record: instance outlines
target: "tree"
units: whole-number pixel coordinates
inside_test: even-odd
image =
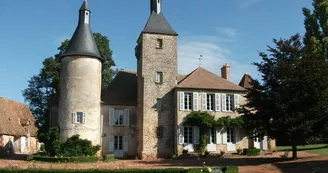
[[[25,100],[28,104],[37,122],[37,125],[40,127],[44,125],[47,126],[49,109],[49,100],[55,93],[59,93],[59,81],[60,63],[56,60],[59,56],[63,54],[67,48],[70,40],[66,40],[62,42],[61,47],[58,47],[59,53],[52,57],[46,58],[43,62],[43,66],[39,73],[39,74],[33,76],[28,82],[28,87],[23,91],[23,95]],[[102,70],[102,89],[107,88],[114,75],[118,72],[117,68],[116,70],[111,69],[112,66],[115,66],[114,60],[112,58],[112,51],[109,46],[109,41],[107,37],[102,35],[99,33],[93,33],[94,37],[99,50],[100,54],[104,59]],[[42,128],[47,131],[48,127]]]
[[[320,42],[310,39],[305,46],[302,42],[302,37],[297,34],[288,39],[273,40],[275,47],[268,46],[268,53],[261,52],[262,61],[254,64],[262,75],[262,83],[255,79],[252,83],[253,87],[249,89],[249,93],[246,96],[249,102],[239,111],[243,113],[244,127],[248,132],[251,137],[256,137],[263,138],[264,135],[274,139],[278,137],[280,139],[287,140],[292,144],[293,154],[293,159],[297,158],[297,145],[304,144],[311,137],[315,136],[317,131],[316,125],[322,121],[327,113],[328,107],[328,69],[324,59],[321,53],[322,46]]]
[[[321,53],[321,57],[327,61],[328,51],[328,10],[327,12],[328,6],[328,1],[326,0],[313,0],[313,12],[311,12],[311,10],[307,8],[303,8],[303,13],[305,17],[304,23],[306,32],[305,33],[304,40],[304,44],[308,47],[313,49],[314,48],[310,45],[320,44],[320,49],[317,49],[319,55]],[[320,123],[315,126],[319,128],[318,134],[320,134],[319,138],[325,138],[326,142],[328,142],[328,127],[325,125],[328,124],[328,114]]]

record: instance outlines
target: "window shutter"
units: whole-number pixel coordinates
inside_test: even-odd
[[[234,94],[234,108],[236,112],[236,109],[240,108],[239,107],[239,95],[238,94]]]
[[[236,135],[235,136],[236,140],[236,144],[239,144],[240,142],[240,132],[239,127],[235,127],[235,131]]]
[[[202,93],[202,110],[205,111],[207,110],[207,94],[206,93]]]
[[[72,113],[72,124],[76,124],[77,122],[77,117],[76,113]]]
[[[216,93],[215,94],[215,111],[218,111],[216,112],[220,111],[220,94]]]
[[[198,110],[198,94],[199,93],[195,92],[193,94],[193,110],[196,111]]]
[[[184,110],[184,106],[185,108],[184,103],[184,92],[181,92],[179,93],[180,97],[180,110]]]
[[[179,132],[179,144],[184,144],[184,128],[185,127],[181,126],[178,128],[180,129]]]
[[[216,136],[217,134],[216,139],[216,144],[222,144],[223,140],[222,139],[222,133],[221,135],[223,128],[222,127],[218,127],[217,130]]]
[[[109,112],[109,125],[112,126],[114,125],[114,116],[115,112],[114,109],[110,109]]]
[[[223,129],[223,135],[222,133],[223,137],[223,144],[227,144],[227,130],[225,126]]]
[[[84,125],[86,122],[86,113],[83,113],[82,122]]]
[[[222,94],[222,112],[226,112],[226,94]]]
[[[124,109],[124,121],[123,119],[124,123],[124,126],[129,126],[129,109]]]
[[[114,136],[109,136],[109,152],[113,152],[114,150]]]
[[[268,150],[268,141],[267,136],[264,136],[263,140],[262,141],[262,148],[261,149],[265,151]]]
[[[193,127],[194,137],[194,144],[199,144],[199,137],[200,139],[199,132],[199,127],[195,126]]]
[[[123,139],[123,150],[124,152],[128,152],[128,136],[124,136]]]
[[[21,136],[20,140],[21,138],[21,147],[23,148],[27,147],[25,146],[26,142],[25,140],[26,140],[25,136]]]

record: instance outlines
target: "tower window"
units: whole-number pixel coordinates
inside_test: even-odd
[[[157,127],[157,137],[160,138],[158,139],[163,138],[164,134],[164,127]]]
[[[157,49],[162,49],[163,47],[163,39],[157,39],[156,46]]]
[[[89,15],[88,11],[87,13],[86,11],[86,15]]]
[[[156,81],[155,82],[159,84],[163,83],[163,73],[161,72],[156,72]]]
[[[162,100],[161,99],[157,99],[156,107],[157,111],[160,111],[162,107]]]

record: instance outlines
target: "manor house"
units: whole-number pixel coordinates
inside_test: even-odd
[[[162,0],[150,0],[150,16],[145,26],[137,38],[137,45],[135,49],[135,53],[137,60],[137,71],[131,71],[121,70],[105,90],[101,90],[101,75],[103,59],[100,55],[90,27],[90,16],[91,12],[86,1],[84,1],[79,11],[79,21],[68,48],[58,59],[61,63],[60,80],[60,92],[51,101],[50,123],[54,125],[58,123],[61,131],[60,136],[63,141],[75,134],[79,134],[83,138],[91,140],[94,145],[101,145],[102,154],[114,153],[116,158],[131,157],[137,157],[141,159],[152,157],[164,157],[187,150],[191,152],[197,152],[200,141],[200,129],[196,126],[183,126],[184,118],[192,111],[206,111],[217,118],[227,116],[235,117],[240,116],[235,109],[246,103],[245,95],[252,79],[248,74],[244,75],[238,85],[230,81],[230,67],[227,63],[222,66],[220,76],[200,67],[194,70],[189,74],[182,75],[178,74],[178,64],[177,45],[178,33],[174,30],[166,19],[161,9]],[[249,139],[242,128],[230,127],[211,128],[208,132],[210,139],[207,150],[211,152],[218,152],[222,150],[235,153],[238,148],[245,148],[256,147],[266,151],[269,146],[274,146],[274,141],[253,139]]]

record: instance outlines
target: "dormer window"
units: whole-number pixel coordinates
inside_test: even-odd
[[[157,49],[162,49],[163,47],[163,39],[157,39],[156,46]]]

